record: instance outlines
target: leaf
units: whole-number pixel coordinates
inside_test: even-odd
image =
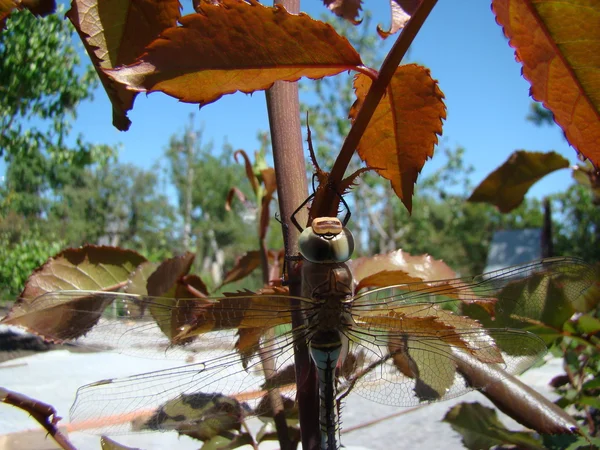
[[[410,212],[412,207],[412,196],[415,182],[426,160],[433,156],[434,147],[438,141],[437,136],[442,134],[442,120],[446,118],[446,110],[443,100],[444,96],[438,86],[436,81],[431,78],[429,70],[416,64],[399,66],[386,90],[386,94],[377,107],[358,146],[358,154],[365,163],[391,182],[394,191]],[[354,86],[357,99],[350,110],[350,119],[355,119],[371,85],[371,79],[361,73],[355,77]]]
[[[182,331],[187,329],[195,308],[203,307],[204,303],[199,300],[196,304],[190,300],[178,301],[179,297],[187,298],[192,296],[188,291],[182,291],[182,284],[184,277],[188,275],[195,257],[193,253],[188,252],[183,255],[165,260],[148,279],[147,285],[148,295],[159,297],[154,299],[149,308],[151,314],[161,330],[173,344],[186,344],[189,340],[180,338]],[[171,310],[169,321],[165,316],[165,311]]]
[[[216,302],[195,305],[189,309],[197,308],[198,312],[193,311],[186,313],[186,317],[195,317],[193,323],[186,322],[176,339],[186,339],[212,331],[228,329],[259,328],[264,329],[291,322],[291,308],[289,303],[281,300],[281,295],[288,295],[288,289],[274,287],[272,288],[262,289],[257,293],[248,291],[233,293],[224,293],[225,297]],[[278,296],[273,298],[270,294]]]
[[[180,16],[180,5],[178,0],[138,0],[121,1],[75,0],[66,15],[75,27],[111,101],[113,109],[113,126],[122,131],[126,131],[131,123],[126,114],[132,108],[136,93],[129,91],[122,85],[117,84],[106,75],[102,70],[133,63],[144,51],[145,47],[167,28],[175,26]]]
[[[223,0],[217,4],[200,4],[200,12],[182,17],[180,21],[182,26],[169,29],[147,47],[147,53],[135,64],[106,72],[115,80],[126,85],[133,91],[161,91],[182,101],[204,105],[215,101],[224,95],[238,91],[246,93],[267,89],[277,80],[295,81],[302,77],[316,79],[356,68],[362,64],[359,56],[346,39],[337,34],[330,25],[314,20],[306,15],[292,15],[279,5],[272,7],[264,7],[256,1]]]
[[[491,448],[497,446],[508,444],[516,445],[520,448],[527,449],[543,449],[544,447],[541,441],[536,438],[533,433],[525,432],[514,432],[507,429],[504,426],[498,419],[494,409],[485,407],[477,403],[462,403],[451,408],[445,416],[443,421],[449,423],[453,429],[462,436],[462,442],[466,448],[475,450]]]
[[[27,9],[34,15],[42,17],[46,16],[55,12],[56,8],[55,0],[0,0],[0,31],[4,28],[6,20],[10,15],[14,9]]]
[[[245,370],[246,369],[249,361],[253,356],[257,349],[260,342],[260,339],[265,329],[260,328],[243,328],[238,330],[238,339],[235,344],[235,349],[240,355],[242,360],[242,364]]]
[[[100,440],[101,446],[101,450],[139,450],[138,448],[130,447],[126,446],[115,441],[106,436],[102,436]]]
[[[569,161],[555,152],[542,153],[538,152],[516,151],[509,157],[505,163],[493,172],[477,187],[467,201],[474,202],[485,202],[496,206],[503,213],[508,213],[521,204],[526,193],[533,184],[546,175],[560,169],[569,167]]]
[[[144,423],[140,425],[138,430],[161,430],[166,428],[176,430],[179,434],[183,434],[198,440],[206,441],[218,436],[222,436],[231,431],[239,431],[246,412],[242,404],[234,398],[217,393],[209,393],[199,392],[192,394],[183,394],[176,398],[165,403]]]
[[[84,334],[94,326],[105,308],[112,302],[112,298],[100,299],[84,292],[80,297],[64,297],[64,301],[57,301],[57,297],[52,295],[53,291],[70,290],[86,290],[115,291],[125,286],[130,275],[145,259],[136,252],[113,247],[93,246],[87,246],[75,249],[67,249],[53,257],[31,274],[25,284],[25,288],[9,313],[1,323],[20,326],[49,340],[60,342],[66,339],[74,339]]]
[[[426,254],[414,256],[401,250],[397,250],[386,254],[381,254],[370,257],[360,257],[352,260],[350,264],[355,281],[360,285],[365,283],[364,280],[368,283],[370,277],[377,276],[383,272],[390,272],[390,275],[399,275],[421,280],[438,280],[451,279],[456,277],[456,273],[443,261],[434,259],[432,256]],[[398,283],[392,284],[399,284],[403,278],[398,278]],[[386,277],[385,273],[382,277]]]
[[[463,304],[463,313],[477,320],[487,327],[500,328],[504,327],[522,329],[533,332],[543,338],[548,345],[558,337],[565,324],[577,310],[576,305],[581,297],[585,297],[591,292],[597,292],[597,275],[593,267],[583,263],[579,264],[574,263],[560,266],[560,270],[552,270],[553,259],[547,259],[548,269],[530,275],[524,279],[516,279],[508,284],[496,294],[495,316],[491,319],[488,314],[483,312],[475,305]]]
[[[380,25],[377,26],[377,33],[384,39],[396,33],[404,27],[408,21],[418,8],[422,0],[389,0],[391,11],[391,23],[389,31],[384,31]]]
[[[55,0],[20,0],[18,3],[18,7],[21,9],[27,9],[33,14],[39,17],[44,17],[55,12],[56,8],[56,4]]]
[[[270,211],[270,203],[277,188],[275,170],[272,168],[267,168],[262,170],[261,171],[261,177],[265,187],[263,192],[264,194],[261,199],[260,219],[259,226],[259,237],[261,240],[265,239],[270,221],[271,216]]]
[[[254,271],[260,264],[260,251],[251,251],[246,253],[242,257],[237,258],[233,268],[227,272],[221,285],[221,287],[227,284],[244,278]]]
[[[600,203],[600,175],[588,160],[584,165],[577,165],[573,167],[572,177],[577,183],[590,189],[593,194],[595,204]]]
[[[136,268],[132,273],[129,279],[128,284],[125,289],[125,292],[133,294],[144,295],[148,295],[147,285],[147,281],[150,276],[155,272],[158,267],[158,264],[150,261],[145,261]]]
[[[422,279],[417,277],[413,277],[401,270],[390,271],[388,270],[384,270],[368,276],[362,279],[355,289],[357,292],[365,288],[370,288],[383,287],[392,285],[423,281]]]
[[[502,26],[510,44],[514,48],[517,61],[522,62],[522,74],[531,84],[530,93],[535,100],[539,101],[554,114],[555,120],[564,131],[567,139],[573,147],[592,161],[597,168],[600,163],[600,150],[598,146],[600,139],[600,79],[597,74],[600,69],[600,4],[600,0],[567,0],[563,1],[543,0],[539,1],[525,0],[493,0],[492,5],[498,24]]]
[[[361,9],[362,0],[323,0],[326,7],[335,14],[339,17],[341,17],[355,25],[359,24],[361,21],[358,20],[358,17],[362,8]]]

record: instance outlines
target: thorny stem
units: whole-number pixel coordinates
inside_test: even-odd
[[[63,450],[76,450],[65,435],[57,428],[56,423],[61,419],[57,415],[55,410],[52,406],[28,397],[22,394],[2,388],[0,388],[0,401],[12,405],[25,411],[31,415],[52,437]]]
[[[345,172],[365,130],[375,110],[382,98],[397,68],[424,22],[437,2],[437,0],[424,0],[403,29],[382,65],[377,79],[373,82],[362,106],[344,142],[330,174],[330,183],[335,189],[341,182]],[[323,199],[314,199],[318,210],[313,213],[313,217],[330,214],[325,208],[332,204],[338,205],[333,189],[327,189],[322,192]]]

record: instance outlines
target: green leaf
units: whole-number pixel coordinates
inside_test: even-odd
[[[533,184],[546,175],[559,169],[569,167],[569,161],[555,152],[544,153],[538,152],[515,151],[505,163],[493,172],[477,187],[467,201],[474,202],[485,202],[497,206],[501,212],[506,213],[510,212],[522,203],[525,195]]]
[[[31,274],[20,297],[2,323],[20,326],[47,339],[59,342],[66,339],[75,339],[84,334],[96,324],[105,308],[112,303],[113,298],[89,294],[84,291],[117,291],[126,285],[130,275],[145,259],[136,252],[113,247],[95,246],[87,246],[76,249],[68,249],[49,259],[46,263]],[[80,295],[63,295],[63,290],[72,291],[84,290]]]
[[[585,334],[592,334],[598,332],[600,329],[600,320],[588,314],[579,317],[577,321],[577,326],[580,331]]]
[[[462,442],[468,449],[479,450],[501,445],[516,445],[520,448],[529,449],[543,449],[544,447],[539,439],[535,438],[533,433],[523,432],[514,432],[507,429],[504,426],[498,419],[494,409],[485,407],[477,403],[462,403],[452,408],[446,415],[443,420],[451,425],[453,429],[462,435]]]

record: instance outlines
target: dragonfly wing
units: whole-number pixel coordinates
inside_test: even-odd
[[[591,288],[599,282],[596,269],[580,259],[566,257],[564,258],[550,258],[474,276],[447,280],[416,282],[377,289],[360,294],[355,297],[352,306],[354,312],[361,313],[376,310],[388,311],[414,303],[425,305],[435,305],[454,310],[468,312],[478,309],[498,319],[504,317],[526,317],[557,322],[573,314],[575,310],[581,311],[590,300]],[[517,321],[508,324],[513,327]]]
[[[261,365],[266,362],[277,371],[293,363],[293,353],[294,332],[288,332],[264,338],[243,365],[239,353],[226,352],[198,363],[122,378],[102,380],[79,388],[75,402],[71,409],[71,424],[75,427],[86,429],[95,433],[119,434],[152,429],[164,430],[180,429],[183,421],[189,428],[194,421],[212,419],[223,413],[224,398],[230,404],[235,404],[240,416],[267,414],[266,406],[260,402],[266,393],[264,388],[265,378]],[[207,407],[210,411],[202,410],[195,419],[176,417],[182,415],[181,411],[190,410],[190,404],[196,404],[196,409]],[[280,387],[281,394],[291,391]],[[305,338],[300,331],[300,338]]]
[[[291,311],[299,308],[310,309],[314,304],[307,300],[297,302],[297,306],[292,306],[289,295],[254,296],[249,294],[215,298],[198,298],[180,299],[142,296],[115,292],[89,291],[57,291],[47,293],[35,299],[20,316],[11,318],[8,323],[22,326],[52,341],[59,342],[69,341],[78,345],[103,350],[115,350],[119,352],[145,358],[187,360],[195,353],[202,352],[204,358],[232,349],[240,330],[264,330],[289,323],[291,319]],[[47,315],[53,320],[46,320]]]
[[[524,331],[504,329],[483,329],[476,321],[441,310],[433,310],[429,304],[413,304],[404,314],[390,313],[386,316],[356,317],[363,323],[356,323],[344,332],[350,341],[352,359],[358,361],[352,373],[346,374],[344,390],[358,393],[362,396],[380,403],[399,406],[413,406],[419,403],[447,399],[461,395],[474,388],[485,388],[485,383],[493,382],[490,376],[496,373],[495,380],[499,378],[497,373],[518,374],[530,367],[546,353],[546,347],[543,341],[535,335]],[[477,362],[477,369],[481,376],[474,383],[472,361]]]

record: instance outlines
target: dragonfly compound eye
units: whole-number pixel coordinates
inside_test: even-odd
[[[338,219],[334,218],[321,218],[313,220],[313,226],[305,228],[299,239],[300,254],[307,260],[314,263],[342,263],[350,259],[354,249],[354,241],[352,233],[346,228],[342,226]]]

